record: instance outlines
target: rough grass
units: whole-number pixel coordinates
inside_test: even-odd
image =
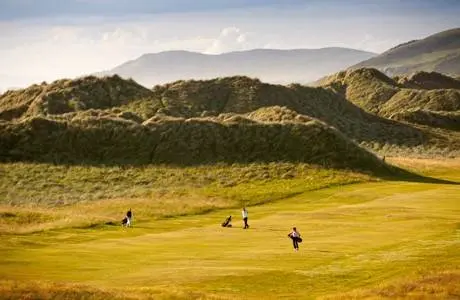
[[[131,80],[125,80],[116,75],[108,77],[100,78],[92,76],[85,77],[73,80],[64,79],[55,81],[49,85],[45,82],[39,85],[33,85],[28,88],[13,91],[9,91],[0,96],[0,119],[9,120],[23,117],[27,117],[41,115],[60,114],[91,109],[104,109],[128,104],[135,100],[148,99],[156,105],[160,107],[160,103],[154,99],[151,91]]]
[[[387,118],[397,113],[402,113],[413,110],[418,109],[433,111],[456,111],[460,109],[460,91],[457,89],[460,84],[457,80],[441,74],[433,73],[417,73],[410,77],[398,78],[398,82],[392,79],[375,69],[365,69],[360,69],[344,71],[330,76],[323,79],[318,83],[322,86],[328,86],[343,94],[349,100],[365,110]]]
[[[244,77],[232,77],[209,80],[195,81],[180,81],[154,88],[155,97],[160,98],[166,107],[160,112],[178,117],[214,116],[223,113],[229,113],[233,112],[246,113],[265,107],[278,106],[284,107],[308,118],[316,118],[336,128],[350,138],[359,142],[373,142],[386,143],[398,146],[404,145],[410,147],[423,144],[431,144],[429,132],[420,130],[409,125],[387,120],[365,112],[348,101],[341,92],[330,88],[313,88],[294,84],[286,86],[266,84],[256,80]],[[370,70],[371,73],[387,79],[390,87],[393,81],[377,71]],[[374,82],[379,85],[381,80],[373,80],[371,75],[367,84]],[[365,83],[361,87],[365,89]]]
[[[460,140],[458,133],[458,125],[460,121],[458,113],[460,106],[460,91],[455,89],[428,89],[434,86],[437,80],[448,78],[451,82],[456,80],[440,74],[414,74],[415,80],[421,84],[429,85],[427,89],[410,88],[391,79],[375,69],[357,69],[337,73],[321,80],[320,85],[332,89],[341,94],[349,100],[367,111],[388,119],[400,121],[407,124],[411,123],[411,131],[415,129],[423,136],[424,142],[417,142],[413,139],[408,139],[406,144],[397,143],[398,140],[403,139],[401,135],[381,141],[375,139],[371,141],[365,140],[360,140],[360,144],[381,154],[422,156],[431,157],[436,156],[440,157],[446,155],[454,156],[458,155]],[[434,80],[428,84],[426,76]],[[447,85],[443,80],[440,85]]]
[[[24,232],[39,231],[52,228],[95,226],[106,226],[108,222],[119,224],[120,217],[129,206],[143,207],[141,219],[166,219],[180,215],[201,214],[218,209],[266,203],[293,196],[303,192],[341,184],[347,184],[378,179],[351,171],[325,170],[318,167],[305,164],[279,163],[240,165],[214,165],[182,168],[165,166],[131,167],[61,166],[42,164],[17,163],[0,165],[0,228],[2,232],[13,232],[17,230]]]
[[[350,292],[322,298],[323,299],[409,299],[455,299],[460,297],[460,271],[456,270],[450,271],[444,270],[437,272],[432,272],[424,275],[417,279],[399,280],[393,284],[387,284],[371,289],[364,290],[360,289]]]
[[[141,124],[135,122],[117,118],[91,117],[68,120],[58,120],[37,117],[14,123],[0,124],[0,161],[28,161],[49,162],[59,164],[99,164],[112,165],[116,164],[131,165],[166,164],[183,166],[221,162],[230,163],[265,162],[296,162],[318,164],[327,167],[357,169],[379,173],[391,173],[391,169],[370,153],[360,147],[336,130],[318,121],[308,122],[308,118],[289,110],[290,115],[295,116],[290,122],[273,122],[259,121],[253,115],[251,120],[241,115],[227,115],[216,118],[195,118],[191,119],[173,118],[152,118]]]
[[[450,77],[443,74],[438,73],[434,72],[417,72],[407,76],[402,76],[398,78],[397,83],[407,88],[416,89],[429,89],[427,90],[436,89],[460,89],[460,81],[455,78]]]
[[[451,112],[452,111],[433,111],[421,109],[416,109],[414,110],[408,110],[397,113],[391,115],[391,118],[395,120],[417,124],[426,125],[432,127],[442,128],[454,131],[460,131],[460,110]]]
[[[387,117],[389,117],[393,114],[418,109],[422,109],[432,111],[460,111],[460,90],[449,89],[443,90],[431,90],[427,91],[423,90],[418,90],[402,89],[380,107],[380,115]]]
[[[114,76],[105,78],[86,77],[75,80],[61,80],[48,84],[35,85],[23,90],[7,92],[0,97],[0,117],[6,121],[0,121],[0,161],[34,161],[60,163],[126,164],[171,163],[177,164],[262,161],[299,161],[334,166],[351,160],[333,158],[349,153],[353,156],[368,157],[364,152],[356,149],[344,136],[375,151],[388,154],[420,155],[420,148],[428,156],[454,154],[460,150],[460,141],[451,128],[456,129],[457,113],[430,113],[429,117],[412,114],[408,117],[397,117],[409,109],[457,109],[456,90],[419,91],[403,89],[392,79],[374,69],[362,69],[340,73],[331,79],[330,86],[325,88],[312,88],[294,84],[287,86],[266,84],[254,79],[239,76],[199,81],[178,81],[148,90],[131,81]],[[370,111],[379,111],[385,106],[390,117],[423,125],[414,125],[386,119],[364,111],[347,100],[366,106],[368,102]],[[308,147],[296,152],[294,144],[303,144]],[[336,134],[327,126],[332,126],[344,135]],[[406,101],[406,95],[410,95],[410,105],[401,103]],[[334,145],[325,150],[324,145]]]
[[[64,299],[68,298],[95,299],[131,297],[135,299],[262,299],[366,298],[404,297],[411,298],[458,298],[458,268],[460,261],[458,254],[459,184],[398,181],[366,182],[311,191],[307,189],[297,180],[309,178],[308,172],[301,178],[275,180],[271,182],[284,192],[296,191],[292,183],[299,182],[297,193],[286,195],[277,200],[249,207],[250,230],[240,229],[239,207],[220,208],[207,212],[190,212],[163,218],[155,218],[143,214],[150,211],[147,202],[134,202],[130,199],[123,199],[71,204],[64,207],[3,207],[3,213],[19,210],[53,214],[58,210],[66,210],[83,219],[110,212],[112,202],[118,203],[121,216],[129,205],[134,204],[134,228],[124,229],[118,226],[52,227],[40,232],[23,232],[19,226],[8,233],[1,233],[0,256],[0,295],[4,298]],[[459,160],[436,161],[388,158],[399,165],[415,167],[414,171],[456,181],[460,181]],[[255,196],[257,192],[271,194],[266,185],[251,191],[252,182],[235,185],[233,194]],[[304,239],[299,252],[294,252],[286,235],[292,226],[298,227]],[[218,224],[229,214],[234,215],[234,227],[225,229]],[[213,201],[225,194],[216,190]],[[204,195],[196,192],[198,198],[190,199],[194,202]],[[166,204],[152,210],[168,209]],[[180,198],[169,209],[180,205]],[[312,181],[321,182],[321,178],[311,178]],[[189,188],[192,194],[200,188]]]
[[[362,69],[343,71],[331,76],[327,77],[320,82],[321,85],[331,87],[353,103],[369,112],[378,114],[383,104],[393,97],[399,90],[396,82],[382,73],[375,69],[370,69],[364,68]]]
[[[373,144],[371,143],[387,144],[395,147],[436,146],[440,144],[429,130],[421,130],[410,125],[384,119],[365,112],[345,99],[343,92],[328,88],[312,88],[294,84],[287,86],[266,84],[254,79],[239,76],[198,81],[180,81],[156,87],[151,92],[130,81],[125,81],[115,76],[101,79],[88,77],[73,81],[65,80],[57,81],[49,85],[33,86],[28,89],[5,93],[0,99],[0,112],[4,112],[6,121],[16,118],[32,117],[86,126],[89,122],[96,132],[98,124],[123,122],[139,124],[153,118],[177,117],[184,119],[215,116],[229,113],[248,114],[260,108],[279,106],[284,107],[304,117],[317,119],[337,129],[358,143]],[[371,70],[371,76],[364,71],[367,81],[358,80],[358,72],[356,81],[362,90],[364,97],[378,98],[393,90],[393,80]],[[19,133],[13,130],[1,134],[1,141]],[[373,80],[374,75],[387,82],[381,92],[378,87],[380,80]],[[3,126],[18,127],[10,122],[0,122]],[[375,87],[365,91],[366,84]],[[40,94],[44,90],[53,97]],[[32,93],[35,89],[39,90],[39,95]],[[106,135],[116,135],[112,132],[105,132]],[[25,109],[15,110],[18,105]],[[60,109],[50,109],[46,107],[57,107]],[[376,95],[368,94],[368,90]]]

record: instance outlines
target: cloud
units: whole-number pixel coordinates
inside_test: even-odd
[[[251,43],[250,37],[254,35],[249,32],[243,32],[240,28],[234,27],[225,27],[220,33],[218,37],[214,39],[211,46],[204,51],[205,53],[212,54],[217,54],[225,52],[242,50],[246,50],[250,48],[257,47],[256,44],[258,43]]]
[[[5,86],[23,86],[36,82],[49,81],[63,77],[73,77],[112,68],[124,62],[137,58],[143,54],[171,50],[184,50],[210,53],[214,54],[256,48],[315,48],[337,46],[356,48],[377,52],[381,52],[402,42],[426,36],[442,30],[459,26],[458,15],[460,9],[451,8],[449,12],[437,13],[435,9],[428,14],[395,10],[387,14],[377,6],[361,8],[356,6],[340,5],[338,0],[312,1],[303,6],[260,8],[263,1],[259,1],[260,7],[229,10],[155,14],[131,14],[127,12],[121,16],[82,15],[70,17],[58,14],[49,17],[1,21],[2,9],[6,0],[0,0],[0,61],[1,71],[0,89]],[[21,3],[37,5],[43,1],[25,0],[7,0],[15,7]],[[98,2],[102,7],[112,0],[70,0],[75,1]],[[65,0],[43,0],[48,4],[52,2],[59,4],[62,11]],[[200,1],[178,0],[194,4]],[[239,5],[243,5],[244,0],[238,0]],[[358,0],[370,4],[370,0]]]

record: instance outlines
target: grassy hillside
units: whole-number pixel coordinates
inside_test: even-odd
[[[431,90],[427,91],[423,90],[402,89],[386,101],[380,106],[379,114],[387,117],[394,113],[407,111],[414,109],[421,109],[438,112],[443,111],[452,112],[460,110],[460,90],[449,89],[439,90]]]
[[[376,177],[346,170],[325,169],[318,166],[302,163],[278,163],[222,164],[180,167],[162,165],[158,166],[152,165],[140,167],[100,166],[80,166],[25,163],[12,163],[0,164],[0,216],[0,233],[10,233],[14,231],[31,232],[63,228],[105,227],[109,221],[118,224],[120,215],[126,209],[126,205],[143,210],[136,216],[137,221],[144,220],[167,220],[174,217],[192,214],[203,214],[220,209],[268,203],[291,197],[302,192],[331,186],[380,180]],[[83,215],[86,210],[88,215]]]
[[[333,87],[319,88],[313,88],[295,84],[288,86],[266,84],[246,77],[232,77],[205,81],[181,81],[153,88],[157,96],[166,106],[160,111],[169,115],[182,116],[203,116],[236,111],[242,113],[246,113],[258,108],[273,105],[280,105],[310,117],[316,118],[334,127],[359,143],[388,145],[396,147],[404,146],[411,147],[419,145],[434,145],[438,143],[438,137],[432,135],[429,131],[393,121],[367,113],[346,99],[344,95]]]
[[[336,130],[318,121],[312,121],[291,111],[284,110],[293,119],[280,122],[267,121],[265,116],[283,118],[270,111],[270,107],[252,114],[250,119],[240,115],[229,114],[213,118],[193,118],[189,119],[154,117],[141,124],[120,118],[96,117],[74,117],[69,120],[37,117],[25,119],[19,122],[0,124],[1,144],[0,156],[3,161],[33,161],[58,163],[121,164],[168,164],[185,165],[221,162],[274,162],[278,161],[315,163],[323,166],[369,170],[385,170],[385,166],[377,158],[352,142]]]
[[[363,108],[367,111],[377,114],[383,104],[399,91],[398,85],[393,79],[388,77],[384,74],[375,69],[363,68],[362,69],[343,71],[333,75],[321,79],[317,84],[321,86],[329,86],[349,100],[358,106]]]
[[[386,118],[453,130],[459,130],[457,125],[460,121],[457,113],[460,109],[460,89],[457,89],[459,82],[452,78],[436,73],[417,73],[409,77],[402,77],[390,78],[377,70],[365,68],[361,69],[344,71],[322,79],[317,83],[321,86],[330,88],[342,95],[348,100],[363,108],[369,112]],[[447,135],[454,134],[446,132]]]
[[[100,79],[93,77],[82,78],[74,82],[64,80],[41,86],[46,92],[37,96],[32,93],[38,86],[19,91],[6,93],[0,97],[1,114],[6,121],[0,123],[2,160],[29,160],[61,163],[126,163],[130,164],[161,163],[191,164],[221,161],[300,161],[336,165],[336,157],[329,162],[329,158],[347,152],[350,143],[347,138],[374,150],[383,150],[386,154],[394,150],[420,148],[422,152],[449,155],[460,149],[459,141],[447,132],[434,132],[428,127],[418,127],[386,119],[367,112],[350,102],[347,98],[374,99],[373,104],[383,106],[382,97],[386,99],[401,90],[393,80],[375,70],[362,70],[337,74],[339,81],[322,88],[313,88],[295,84],[288,86],[266,84],[258,80],[240,76],[201,81],[178,81],[148,90],[131,81],[126,81],[116,76]],[[327,126],[332,126],[348,138],[342,136]],[[332,133],[330,135],[318,135],[315,131]],[[308,149],[302,155],[295,148]],[[438,89],[426,92],[439,95]],[[315,145],[309,141],[315,141],[319,149],[312,149]],[[330,142],[338,142],[337,146],[331,146]],[[367,80],[361,82],[363,75]]]
[[[104,109],[128,104],[135,100],[149,99],[155,107],[161,105],[152,98],[153,95],[151,91],[131,80],[124,80],[117,76],[99,78],[92,76],[72,80],[66,79],[56,81],[50,84],[44,83],[37,85],[33,85],[25,89],[8,91],[0,96],[0,119],[7,120],[29,116],[60,114],[91,109]]]
[[[399,84],[407,88],[418,89],[460,89],[460,80],[438,73],[434,72],[416,72],[409,76],[403,76],[398,78],[398,84]]]
[[[416,40],[399,45],[377,56],[357,64],[350,69],[368,67],[376,68],[392,76],[409,74],[419,71],[436,72],[454,75],[460,74],[460,27],[435,34],[420,40]]]
[[[417,109],[415,110],[408,110],[398,113],[392,114],[391,117],[392,119],[411,123],[425,125],[432,127],[442,128],[456,131],[460,131],[460,111],[450,112],[443,112]],[[457,136],[460,138],[460,135]]]

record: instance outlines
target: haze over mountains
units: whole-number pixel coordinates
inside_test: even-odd
[[[456,28],[432,35],[420,40],[413,40],[397,46],[379,55],[359,63],[350,68],[354,69],[365,67],[369,67],[376,68],[391,76],[409,74],[419,71],[436,72],[453,75],[460,75],[460,28]]]
[[[401,44],[379,55],[369,52],[353,49],[343,48],[300,49],[288,50],[258,49],[213,55],[184,51],[173,51],[145,54],[138,58],[127,62],[110,70],[99,73],[97,75],[112,75],[117,74],[124,78],[131,78],[148,87],[177,80],[202,79],[240,75],[258,78],[265,82],[284,84],[296,82],[301,83],[310,83],[322,77],[348,68],[353,69],[364,67],[376,68],[390,76],[409,74],[420,71],[444,73],[455,76],[460,75],[460,29],[456,28],[438,33],[420,40],[415,40]]]
[[[209,79],[213,78],[239,75],[259,78],[265,82],[286,84],[294,82],[307,83],[328,74],[333,73],[376,55],[375,53],[345,48],[324,48],[320,49],[300,49],[288,50],[258,49],[213,55],[184,51],[170,51],[158,53],[145,54],[135,60],[129,61],[108,71],[100,73],[99,75],[110,75],[117,74],[124,78],[131,78],[148,87],[177,80],[198,79]]]
[[[181,165],[218,162],[293,161],[364,170],[386,169],[368,150],[383,154],[408,155],[458,155],[460,148],[460,83],[456,78],[433,72],[419,72],[410,75],[390,77],[375,68],[350,68],[323,78],[317,88],[299,84],[282,85],[265,83],[260,80],[241,75],[224,77],[228,74],[246,74],[261,77],[268,81],[305,82],[314,72],[345,68],[340,65],[363,56],[371,57],[372,53],[340,48],[326,48],[315,50],[255,50],[213,55],[176,51],[145,55],[113,70],[117,74],[103,77],[89,76],[72,80],[62,79],[49,84],[45,82],[0,95],[0,161],[33,161],[58,163],[133,164],[168,163]],[[438,57],[437,63],[456,56],[458,42],[451,39],[459,31],[451,30],[412,44],[419,46],[410,49],[416,60]],[[389,56],[404,57],[404,46],[398,46]],[[194,80],[172,80],[189,76]],[[140,81],[144,86],[134,80],[121,77],[132,77]],[[213,77],[206,80],[195,80],[201,77]],[[172,81],[161,85],[154,83]]]

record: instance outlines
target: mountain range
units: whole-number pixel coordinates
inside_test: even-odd
[[[407,75],[389,76],[376,68],[352,67],[322,78],[316,88],[298,83],[285,85],[264,82],[259,79],[239,75],[198,80],[194,79],[173,81],[148,88],[131,78],[127,79],[120,75],[94,76],[57,80],[51,83],[42,82],[23,89],[8,91],[0,95],[0,161],[30,161],[72,164],[166,164],[185,165],[223,162],[227,163],[270,162],[306,162],[330,167],[355,169],[374,172],[389,172],[388,167],[373,154],[415,156],[458,156],[460,152],[460,82],[457,77],[434,72],[420,71]],[[145,56],[121,66],[119,70],[144,70],[144,80],[164,80],[167,76],[192,75],[202,67],[202,72],[193,77],[213,76],[217,62],[229,70],[253,70],[254,60],[259,71],[268,77],[273,76],[295,77],[303,74],[301,69],[323,60],[323,68],[330,67],[339,61],[325,63],[332,54],[348,53],[347,57],[364,54],[351,50],[328,48],[315,53],[316,61],[307,60],[312,54],[311,50],[257,50],[212,56],[186,52],[168,52]],[[456,42],[439,42],[454,35],[455,30],[425,39],[451,53],[456,51]],[[415,44],[421,47],[422,41],[397,47],[397,54],[406,46]],[[434,48],[424,47],[429,50],[423,58],[435,54]],[[305,64],[298,63],[297,57],[305,57]]]
[[[397,46],[379,55],[359,63],[350,68],[355,69],[365,67],[370,67],[378,69],[390,76],[401,75],[407,75],[412,73],[421,71],[442,73],[456,76],[460,75],[460,28],[455,28],[432,35],[420,40],[413,40]]]
[[[375,68],[390,76],[405,75],[420,71],[444,73],[453,76],[460,76],[460,27],[434,34],[423,39],[410,41],[397,46],[379,55],[374,53],[354,49],[344,48],[299,49],[290,50],[258,49],[213,55],[184,51],[171,51],[145,54],[136,59],[124,63],[112,69],[94,74],[100,76],[117,74],[124,78],[132,78],[141,84],[148,87],[178,80],[199,79],[210,79],[220,77],[237,76],[241,75],[256,78],[269,83],[286,84],[295,82],[304,84],[312,82],[320,78],[347,68],[354,69],[365,67]]]
[[[323,48],[321,49],[302,49],[288,50],[258,49],[213,55],[184,51],[170,51],[158,53],[145,54],[135,60],[129,61],[110,70],[96,74],[101,76],[117,74],[124,78],[132,78],[147,87],[178,80],[199,79],[208,79],[240,75],[258,78],[265,82],[284,84],[293,82],[306,83],[328,74],[341,70],[359,62],[375,56],[375,53],[345,48]]]

